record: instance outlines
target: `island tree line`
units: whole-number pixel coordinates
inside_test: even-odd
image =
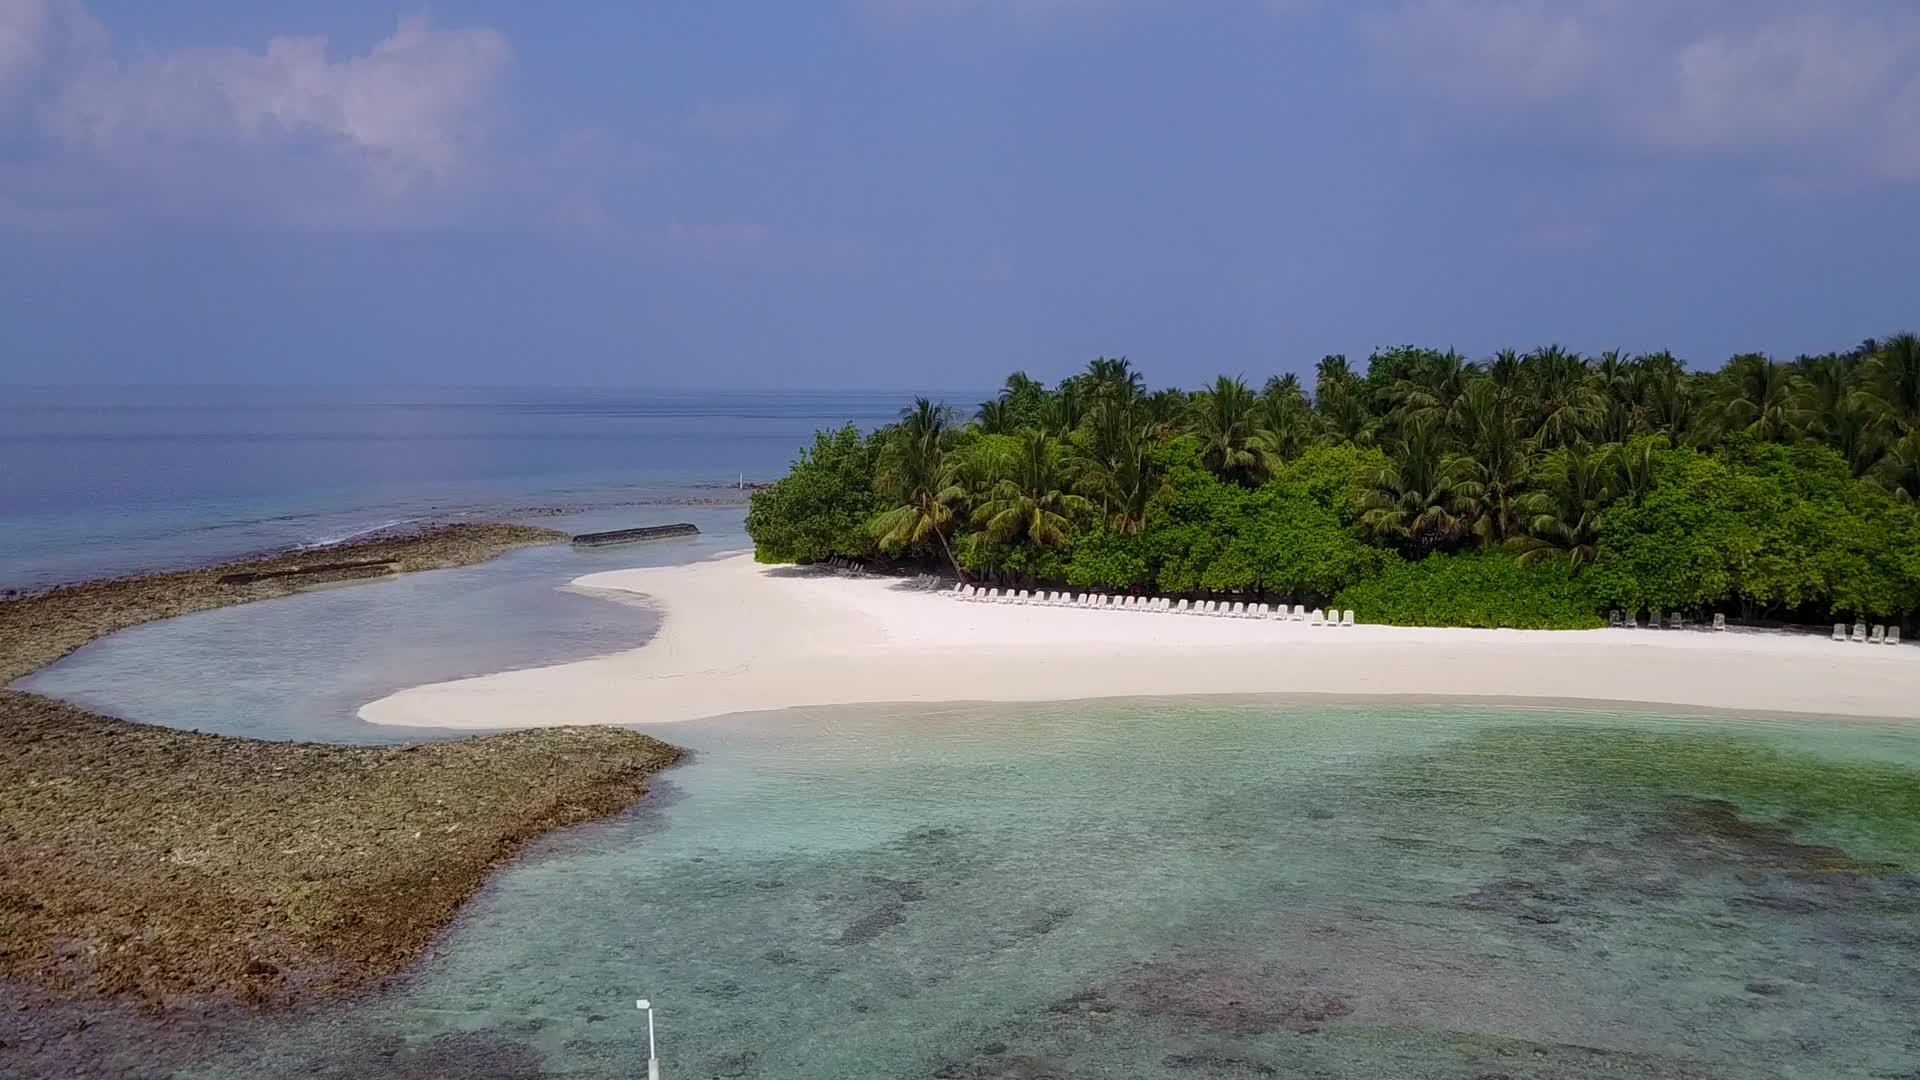
[[[1355,608],[1364,620],[1427,625],[1566,627],[1598,625],[1609,608],[1809,622],[1854,618],[1905,619],[1920,602],[1920,340],[1910,334],[1784,363],[1760,354],[1736,355],[1717,371],[1691,371],[1670,353],[1581,355],[1557,346],[1472,361],[1456,352],[1407,347],[1375,352],[1360,371],[1338,354],[1320,360],[1310,387],[1289,373],[1259,386],[1223,375],[1201,391],[1153,390],[1127,359],[1101,358],[1051,388],[1019,372],[970,414],[921,398],[884,429],[820,432],[783,479],[755,493],[746,523],[760,561],[810,563],[837,556],[943,568],[969,582],[1206,597],[1230,596]]]

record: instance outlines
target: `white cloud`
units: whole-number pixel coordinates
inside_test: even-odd
[[[1397,0],[1387,9],[1359,17],[1359,30],[1381,81],[1475,121],[1531,120],[1562,133],[1624,141],[1667,151],[1789,153],[1805,157],[1800,166],[1850,170],[1857,177],[1920,181],[1920,7],[1909,0],[1830,0],[1817,6],[1786,0]]]
[[[209,220],[247,224],[429,226],[482,217],[496,219],[507,206],[522,220],[550,220],[553,201],[590,199],[591,175],[551,180],[569,146],[532,145],[508,123],[512,48],[503,33],[487,27],[437,27],[423,17],[402,18],[390,34],[361,48],[343,48],[320,36],[275,36],[253,47],[189,47],[125,56],[79,0],[0,0],[0,136],[13,150],[0,173],[0,226],[66,228],[136,219]]]
[[[112,156],[162,146],[257,145],[282,140],[312,140],[348,157],[382,186],[395,191],[417,182],[451,178],[473,146],[485,140],[491,118],[487,108],[511,63],[511,50],[503,35],[489,28],[436,29],[422,17],[403,19],[395,32],[362,55],[334,58],[325,37],[274,37],[261,49],[190,49],[123,63],[106,56],[86,65],[69,80],[45,114],[50,131],[59,138]]]

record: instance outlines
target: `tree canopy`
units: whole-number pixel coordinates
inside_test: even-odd
[[[1297,603],[1346,602],[1373,620],[1455,625],[1590,626],[1608,606],[1813,621],[1842,616],[1904,617],[1920,608],[1920,341],[1900,335],[1840,352],[1781,361],[1755,352],[1734,357],[1717,371],[1692,371],[1670,353],[1581,355],[1558,345],[1473,360],[1451,350],[1399,347],[1369,356],[1363,372],[1338,354],[1320,359],[1311,378],[1222,376],[1200,390],[1153,389],[1128,359],[1101,357],[1051,387],[1021,372],[967,415],[921,398],[885,429],[822,432],[785,477],[755,494],[747,525],[761,560],[811,563],[834,555],[943,566],[971,580],[1200,596],[1243,595]]]

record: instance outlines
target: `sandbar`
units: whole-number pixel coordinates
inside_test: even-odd
[[[662,613],[659,633],[641,648],[562,665],[488,675],[407,689],[362,706],[358,715],[375,724],[474,729],[501,729],[580,724],[657,724],[787,708],[853,704],[975,701],[1018,702],[1221,694],[1273,694],[1554,699],[1892,719],[1920,717],[1920,647],[1836,643],[1821,635],[1768,631],[1640,630],[1542,631],[1312,626],[1302,623],[963,602],[883,577],[850,577],[808,568],[763,566],[744,553],[691,564],[597,573],[573,581],[575,588],[629,592]]]

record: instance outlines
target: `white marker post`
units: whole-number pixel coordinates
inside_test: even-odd
[[[652,1006],[649,999],[636,999],[636,1008],[645,1011],[647,1015],[649,1052],[647,1074],[648,1080],[659,1080],[660,1074],[655,1048],[654,1021]]]

